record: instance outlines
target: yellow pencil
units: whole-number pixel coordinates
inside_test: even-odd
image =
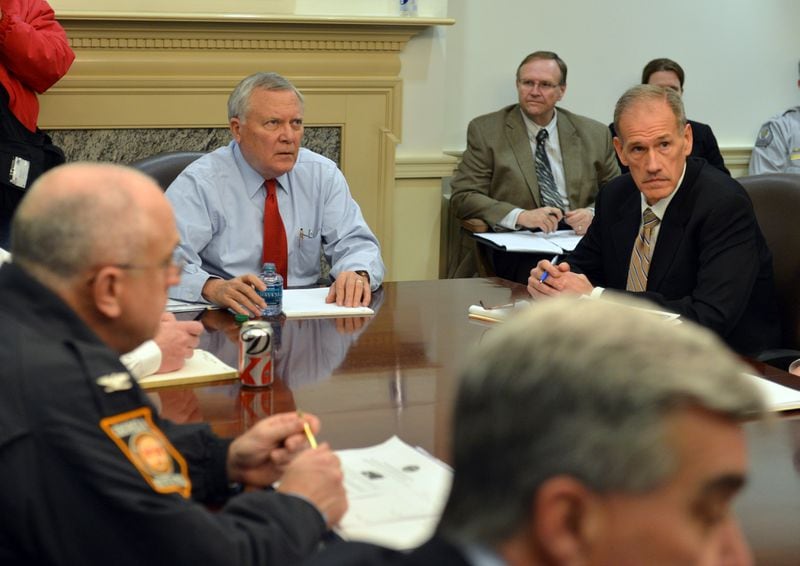
[[[310,426],[307,421],[304,421],[303,426],[305,433],[311,447],[311,448],[316,449],[317,447],[317,442],[311,430]],[[303,412],[298,410],[298,416],[303,419]]]

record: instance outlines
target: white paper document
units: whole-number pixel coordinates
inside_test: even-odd
[[[559,254],[574,250],[582,236],[577,235],[573,230],[560,230],[547,234],[540,232],[521,231],[513,232],[500,232],[496,233],[490,232],[473,234],[474,237],[485,240],[495,247],[511,252],[546,253]]]
[[[746,374],[758,387],[765,399],[768,409],[776,412],[800,408],[800,391],[774,382],[756,375]],[[800,385],[800,377],[798,377],[798,385]]]
[[[522,300],[517,300],[512,304],[506,305],[499,307],[489,308],[485,308],[480,305],[471,305],[468,309],[468,316],[473,319],[488,322],[499,322],[504,321],[521,310],[530,306],[531,302]]]
[[[433,533],[449,493],[453,471],[445,464],[424,452],[414,449],[394,435],[382,444],[362,449],[342,450],[336,452],[342,463],[349,507],[336,531],[347,540],[365,541],[400,550],[411,549],[425,542]]]
[[[320,288],[298,289],[286,289],[283,294],[283,312],[287,318],[320,317],[365,316],[374,314],[373,308],[365,307],[348,307],[338,306],[334,303],[325,303],[329,291],[328,287]]]

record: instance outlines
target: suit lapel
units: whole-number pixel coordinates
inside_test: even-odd
[[[695,182],[700,170],[700,163],[690,159],[687,163],[686,171],[683,181],[668,207],[661,224],[655,249],[652,256],[648,278],[648,289],[658,290],[665,276],[670,271],[692,213],[695,189]]]
[[[613,274],[613,278],[608,282],[610,286],[625,289],[632,250],[635,240],[638,235],[641,222],[641,194],[634,185],[632,192],[623,201],[616,212],[617,216],[611,226],[611,231],[615,258],[611,263],[617,271]],[[630,184],[634,182],[629,179]]]
[[[557,126],[565,180],[570,208],[574,208],[578,202],[582,202],[580,192],[580,178],[582,169],[581,162],[586,156],[582,156],[582,147],[578,133],[568,115],[556,108],[558,113]]]
[[[510,146],[518,163],[520,169],[527,184],[533,200],[537,207],[542,206],[535,169],[535,164],[527,129],[521,115],[521,111],[518,105],[514,105],[506,118],[506,135]]]

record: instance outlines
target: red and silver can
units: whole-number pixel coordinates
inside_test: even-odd
[[[253,387],[270,386],[273,381],[273,331],[269,322],[261,320],[254,320],[243,323],[239,334],[239,375],[242,385]]]

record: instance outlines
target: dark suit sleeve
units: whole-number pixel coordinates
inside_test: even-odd
[[[494,150],[485,139],[480,126],[477,120],[473,120],[468,126],[467,137],[467,147],[460,162],[451,182],[452,189],[451,206],[458,219],[481,218],[491,226],[495,226],[498,222],[515,208],[512,204],[494,199],[489,195],[495,170]]]
[[[574,250],[565,259],[573,272],[584,274],[595,287],[606,287],[611,284],[605,271],[603,236],[605,232],[596,220],[590,226],[586,233]],[[604,208],[604,193],[601,191],[595,204],[595,219],[603,219],[605,215]]]
[[[728,336],[736,326],[750,301],[761,267],[758,230],[750,202],[743,193],[732,192],[718,199],[707,212],[698,211],[680,245],[682,250],[676,254],[674,262],[661,287],[665,289],[665,293],[645,292],[643,296],[671,310],[714,330],[723,337]],[[689,290],[682,296],[666,296],[666,290],[673,289],[679,290],[686,286]]]
[[[166,420],[161,420],[161,429],[186,460],[192,485],[192,498],[199,502],[212,503],[224,501],[230,495],[229,484],[227,477],[227,457],[228,449],[232,440],[220,438],[213,434],[207,424],[176,424]]]
[[[692,150],[692,155],[706,159],[708,163],[727,174],[730,175],[729,171],[726,167],[716,138],[711,128],[707,125],[703,124],[693,123],[693,125],[696,130],[695,143],[698,144],[697,151]]]

